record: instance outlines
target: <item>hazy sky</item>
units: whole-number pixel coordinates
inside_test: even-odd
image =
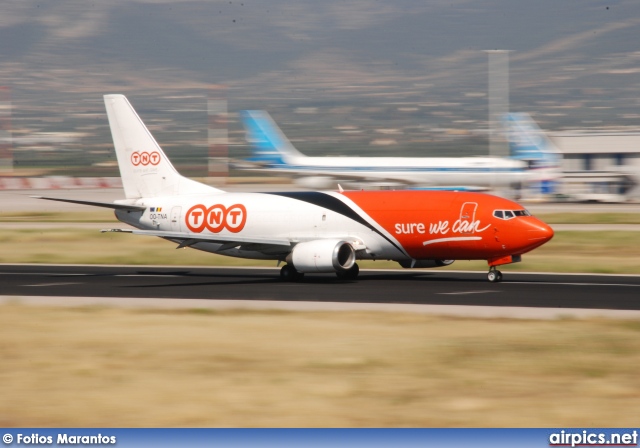
[[[487,56],[482,50],[501,48],[511,50],[510,63],[512,102],[535,109],[530,98],[567,102],[598,93],[597,101],[616,101],[615,107],[640,108],[636,95],[640,88],[640,3],[636,0],[482,0],[381,1],[351,0],[189,1],[169,0],[90,1],[82,0],[8,0],[3,3],[0,16],[0,85],[10,85],[15,99],[72,91],[96,98],[105,92],[162,94],[168,88],[201,88],[209,84],[222,84],[232,87],[230,95],[251,97],[258,109],[266,97],[294,96],[300,88],[319,98],[345,99],[346,88],[364,85],[364,91],[382,94],[393,89],[415,90],[415,98],[463,102],[487,89]]]
[[[378,69],[388,74],[417,75],[438,65],[441,59],[464,60],[485,49],[504,48],[514,51],[514,61],[572,57],[572,52],[580,52],[583,58],[608,52],[637,52],[640,3],[636,1],[556,0],[519,1],[515,0],[437,0],[427,1],[399,0],[392,2],[357,0],[186,1],[142,0],[108,2],[77,0],[46,2],[39,0],[9,0],[3,3],[0,19],[0,55],[3,63],[26,63],[38,68],[87,66],[113,64],[115,71],[127,66],[138,70],[171,69],[190,72],[195,79],[223,83],[268,73],[290,70],[330,70],[332,64],[345,64],[355,70],[371,71]]]

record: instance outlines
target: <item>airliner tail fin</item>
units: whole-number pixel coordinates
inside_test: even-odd
[[[253,162],[282,165],[287,164],[290,157],[306,157],[294,147],[269,114],[268,112],[257,110],[241,111],[241,118],[246,131],[246,135],[247,141],[251,144],[253,156],[249,160]]]
[[[510,113],[505,116],[504,121],[507,130],[510,149],[512,158],[527,162],[533,182],[530,187],[542,194],[556,193],[558,181],[562,175],[562,161],[560,153],[551,141],[527,113]]]
[[[104,99],[125,194],[127,199],[146,197],[152,197],[191,194],[220,193],[222,191],[184,177],[178,173],[124,95],[104,95]]]
[[[512,158],[527,161],[532,168],[555,167],[560,166],[561,161],[559,152],[555,146],[549,139],[532,118],[526,113],[510,113],[505,116],[504,122],[507,130],[510,149]]]

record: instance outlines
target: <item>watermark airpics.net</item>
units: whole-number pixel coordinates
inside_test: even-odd
[[[562,431],[550,434],[549,439],[549,446],[556,447],[580,447],[584,446],[595,447],[599,446],[614,447],[634,447],[638,445],[638,431],[636,430],[625,432],[603,432],[584,430],[580,432]]]

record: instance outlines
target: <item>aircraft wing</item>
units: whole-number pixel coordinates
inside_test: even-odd
[[[133,234],[159,237],[171,240],[176,240],[181,241],[177,248],[181,248],[188,247],[200,242],[217,243],[222,245],[218,252],[241,246],[246,250],[252,250],[255,245],[255,250],[274,249],[279,249],[283,251],[288,251],[292,246],[291,242],[287,239],[250,237],[217,235],[205,235],[180,232],[153,230],[125,229],[104,229],[100,232],[132,233]]]
[[[93,201],[76,200],[70,199],[48,197],[38,196],[30,196],[35,199],[39,199],[55,201],[71,203],[75,204],[84,205],[94,206],[113,209],[117,210],[136,211],[142,211],[146,210],[146,206],[131,205],[122,203],[113,203]]]

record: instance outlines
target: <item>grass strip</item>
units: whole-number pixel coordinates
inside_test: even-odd
[[[117,222],[114,216],[114,212],[109,209],[101,209],[97,208],[92,211],[86,212],[10,212],[0,213],[0,222],[11,223],[32,223],[36,222],[47,223],[53,222],[60,223],[81,223]]]
[[[44,228],[40,229],[5,229],[0,234],[0,263],[108,264],[199,266],[276,266],[274,261],[247,260],[206,253],[192,249],[175,250],[176,244],[155,238],[113,233],[101,234],[98,230],[84,229]],[[523,256],[523,262],[502,267],[503,271],[581,272],[640,274],[640,232],[626,231],[558,231],[552,241],[532,252]],[[458,260],[447,269],[487,270],[486,262]],[[398,268],[398,263],[386,261],[360,261],[361,268]]]
[[[313,312],[128,310],[96,307],[80,308],[47,308],[10,304],[0,306],[0,421],[3,427],[446,427],[630,427],[638,424],[640,387],[640,321],[579,320],[530,321],[503,319],[488,320],[387,313],[359,312],[333,313]]]

